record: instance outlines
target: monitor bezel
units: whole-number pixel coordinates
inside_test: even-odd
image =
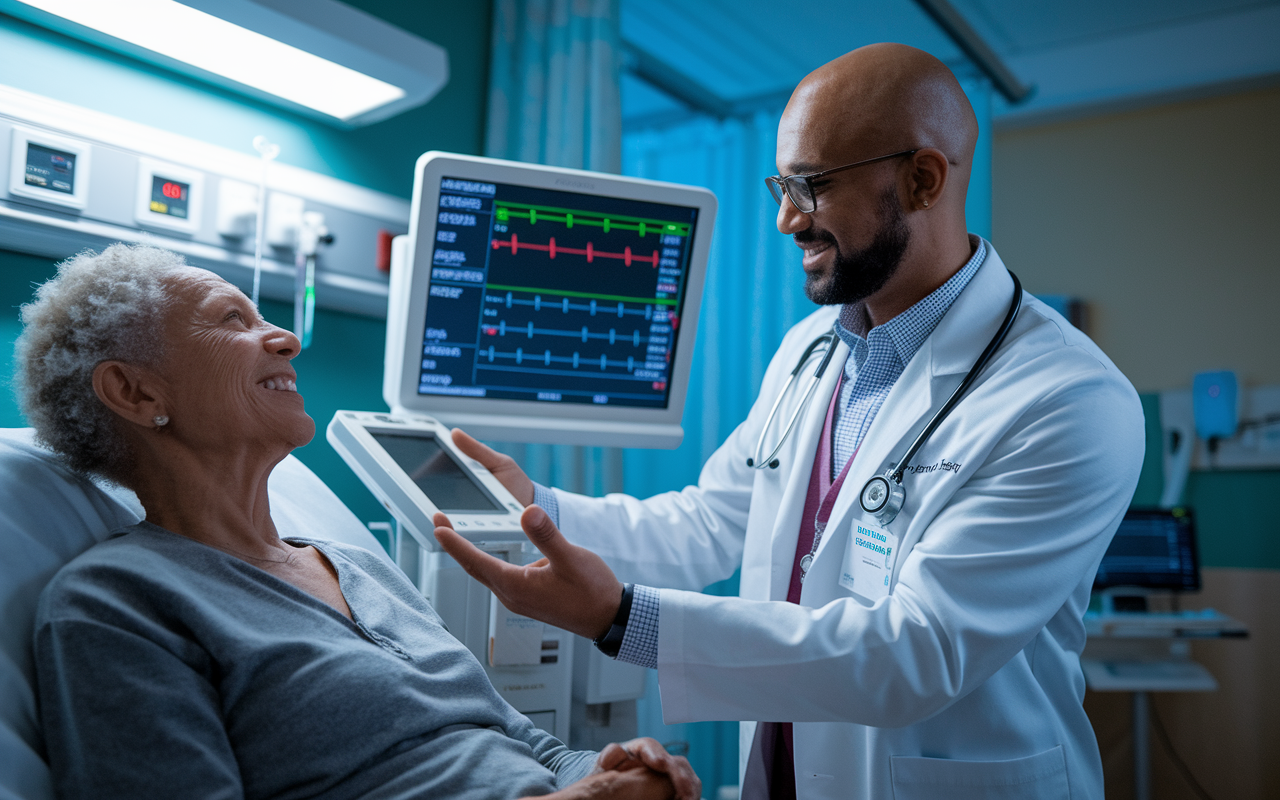
[[[614,444],[620,430],[640,444],[645,437],[636,433],[647,428],[666,431],[656,446],[675,447],[668,432],[679,429],[686,398],[717,204],[714,194],[706,189],[607,174],[431,151],[417,160],[407,253],[408,272],[400,281],[392,280],[396,289],[389,298],[388,319],[403,327],[398,335],[388,325],[388,352],[397,352],[398,378],[383,388],[391,409],[434,416],[444,421],[464,420],[472,432],[489,422],[507,441],[565,442],[566,423],[583,423],[574,443]],[[689,260],[680,334],[673,357],[667,408],[651,408],[418,394],[418,371],[430,284],[432,257],[441,179],[447,176],[473,180],[697,208],[698,216]]]

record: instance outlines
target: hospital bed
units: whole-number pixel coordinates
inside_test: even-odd
[[[4,614],[0,635],[0,800],[52,800],[53,794],[35,703],[35,679],[31,640],[37,601],[43,588],[60,567],[114,531],[139,521],[144,513],[133,492],[75,474],[48,451],[34,443],[31,429],[0,429],[0,613]],[[276,467],[269,481],[272,515],[281,536],[314,536],[361,546],[391,561],[373,536],[327,486],[292,454]]]

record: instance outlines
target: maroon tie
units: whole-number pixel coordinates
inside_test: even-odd
[[[833,444],[835,411],[840,397],[841,377],[831,399],[814,461],[802,516],[787,596],[788,602],[799,604],[802,587],[802,560],[811,553],[820,527],[825,529],[841,487],[856,456],[856,450],[834,481],[831,477],[834,449]],[[742,792],[742,800],[796,800],[792,722],[763,722],[758,725],[753,749],[759,749],[761,774],[754,775],[750,758]]]

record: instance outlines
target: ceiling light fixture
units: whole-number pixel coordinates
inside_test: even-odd
[[[24,5],[44,15],[20,14],[31,20],[125,52],[261,96],[297,106],[349,124],[369,123],[428,100],[447,80],[447,57],[442,48],[333,0],[219,0],[215,2],[158,0],[18,0],[3,4],[15,12]]]

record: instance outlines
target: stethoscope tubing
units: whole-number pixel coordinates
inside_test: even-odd
[[[817,337],[808,345],[792,371],[769,412],[752,457],[747,459],[747,466],[755,469],[772,468],[776,469],[779,463],[776,457],[781,450],[815,392],[826,369],[834,354],[836,333],[834,325],[832,330]],[[763,448],[765,435],[771,426],[791,386],[796,380],[816,348],[825,342],[828,343],[825,353],[814,374],[812,382],[790,420],[777,445],[765,458],[759,458],[760,452]]]
[[[900,483],[906,466],[933,432],[939,427],[989,362],[1006,338],[1020,309],[1022,300],[1022,287],[1017,275],[1009,271],[1014,283],[1013,297],[1005,317],[1000,327],[967,374],[948,399],[913,442],[901,459],[890,468],[889,475],[895,482]]]
[[[809,404],[836,349],[837,322],[830,331],[818,336],[807,346],[778,395],[762,428],[752,457],[747,459],[747,466],[754,469],[777,468],[780,462],[777,457]],[[901,459],[897,460],[880,478],[900,486],[906,465],[947,417],[992,358],[1009,333],[1020,309],[1022,301],[1022,287],[1017,275],[1009,271],[1015,287],[1009,308],[999,328],[953,393],[916,438]],[[814,372],[810,386],[793,413],[777,444],[765,459],[759,456],[765,445],[765,439],[787,394],[816,349],[825,343],[827,345],[823,358]],[[877,515],[883,525],[892,519],[892,515],[886,519]],[[864,498],[864,510],[871,511],[866,505]]]
[[[865,483],[859,494],[859,502],[864,512],[871,514],[880,526],[887,528],[905,505],[906,491],[902,481],[906,466],[929,437],[946,418],[990,361],[1007,336],[1020,309],[1022,300],[1022,288],[1017,276],[1010,272],[1015,287],[1009,308],[1001,325],[960,383],[939,410],[933,416],[900,459],[879,475],[874,476]]]

